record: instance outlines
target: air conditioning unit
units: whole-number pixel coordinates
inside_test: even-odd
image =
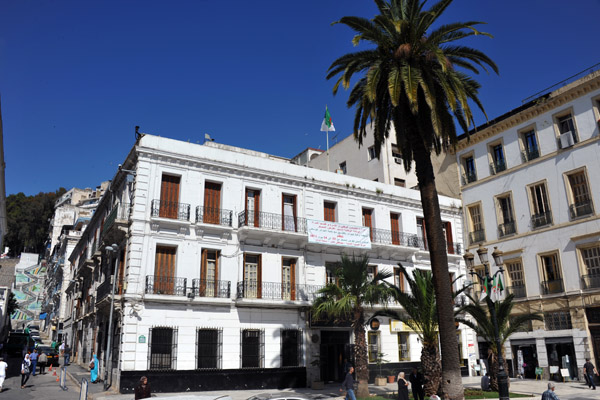
[[[562,133],[559,138],[561,147],[562,149],[567,148],[573,146],[574,144],[573,136],[571,131],[569,131]]]
[[[394,159],[395,163],[400,164],[402,164],[402,158],[398,157],[394,157]]]

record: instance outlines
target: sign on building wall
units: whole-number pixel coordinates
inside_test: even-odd
[[[326,221],[307,220],[308,238],[308,243],[315,243],[338,246],[360,248],[367,249],[371,249],[370,231],[370,227],[355,226]]]

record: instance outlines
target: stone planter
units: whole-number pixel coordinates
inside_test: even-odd
[[[387,383],[387,378],[385,377],[376,377],[375,380],[375,386],[385,386]]]

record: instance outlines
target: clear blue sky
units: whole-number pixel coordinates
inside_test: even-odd
[[[62,187],[92,187],[112,177],[134,142],[134,125],[140,125],[143,132],[201,143],[206,132],[219,142],[290,157],[307,147],[325,147],[325,136],[319,130],[326,103],[340,138],[352,132],[353,111],[346,108],[347,91],[332,96],[333,81],[325,81],[326,70],[335,58],[354,49],[351,44],[352,32],[344,26],[330,24],[345,15],[374,16],[376,7],[368,0],[241,1],[193,0],[152,1],[0,0],[0,89],[4,127],[7,193],[33,194]],[[599,0],[560,1],[556,0],[455,0],[442,22],[477,20],[489,22],[485,29],[496,38],[479,37],[468,43],[490,55],[500,67],[500,76],[480,74],[481,98],[491,119],[521,105],[521,100],[600,61],[598,38]],[[480,114],[477,124],[486,122]]]

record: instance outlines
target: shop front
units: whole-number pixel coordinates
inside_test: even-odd
[[[551,375],[551,379],[562,380],[567,377],[563,374],[568,371],[570,379],[578,377],[577,361],[575,355],[575,349],[572,337],[557,337],[555,338],[546,338],[545,341],[548,359],[549,371]]]

